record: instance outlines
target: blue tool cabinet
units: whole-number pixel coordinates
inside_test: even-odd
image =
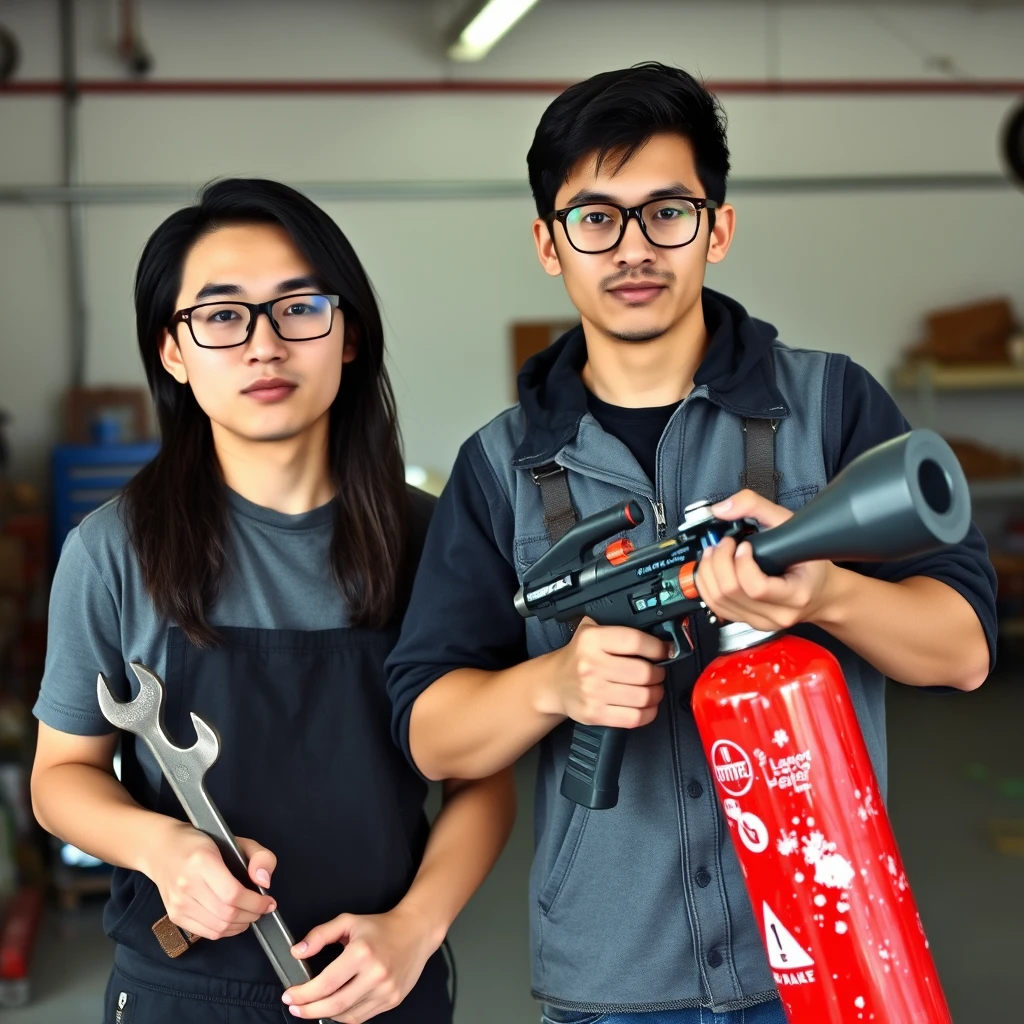
[[[154,457],[159,447],[158,440],[130,443],[107,443],[91,445],[66,444],[55,446],[52,458],[54,508],[53,521],[54,564],[71,529],[87,515],[116,495],[138,470]]]

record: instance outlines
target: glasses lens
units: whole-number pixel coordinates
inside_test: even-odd
[[[687,244],[693,240],[696,234],[698,225],[698,210],[686,200],[671,199],[659,201],[646,205],[643,211],[644,223],[650,240],[656,245],[669,246],[678,246]]]
[[[214,348],[238,345],[245,341],[248,330],[250,314],[245,306],[229,303],[217,303],[198,307],[190,314],[191,326],[196,340],[201,346]]]
[[[573,246],[584,252],[599,252],[609,249],[617,243],[621,230],[622,214],[616,207],[594,204],[573,208],[565,218],[565,226],[568,237]]]
[[[290,340],[304,340],[320,337],[329,333],[332,323],[333,309],[329,300],[324,295],[311,294],[298,296],[290,296],[276,302],[272,308],[275,325],[283,338]]]

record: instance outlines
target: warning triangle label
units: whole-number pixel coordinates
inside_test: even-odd
[[[813,966],[814,961],[786,928],[767,904],[763,902],[764,925],[770,964],[775,970],[794,970]]]

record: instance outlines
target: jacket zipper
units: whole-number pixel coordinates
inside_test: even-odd
[[[659,541],[665,538],[667,522],[663,502],[649,497],[650,502],[654,511],[657,527],[657,538]]]

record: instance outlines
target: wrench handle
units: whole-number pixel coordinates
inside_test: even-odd
[[[200,785],[202,799],[198,801],[181,801],[194,827],[208,835],[217,846],[227,867],[242,885],[268,896],[267,890],[252,881],[248,873],[248,862],[243,852],[207,793],[204,786]],[[286,988],[309,981],[311,976],[304,962],[296,959],[291,953],[294,940],[279,911],[275,911],[254,921],[251,926],[259,942],[282,984]]]
[[[251,889],[255,886],[248,874],[248,862],[237,841],[207,792],[202,775],[197,776],[188,770],[183,772],[180,764],[168,764],[161,751],[148,744],[166,778],[193,826],[210,837],[217,846],[227,867],[240,883]],[[295,958],[290,951],[295,942],[278,910],[257,920],[251,926],[284,988],[309,981],[311,976],[305,963]],[[257,884],[256,889],[265,896],[269,893]]]

